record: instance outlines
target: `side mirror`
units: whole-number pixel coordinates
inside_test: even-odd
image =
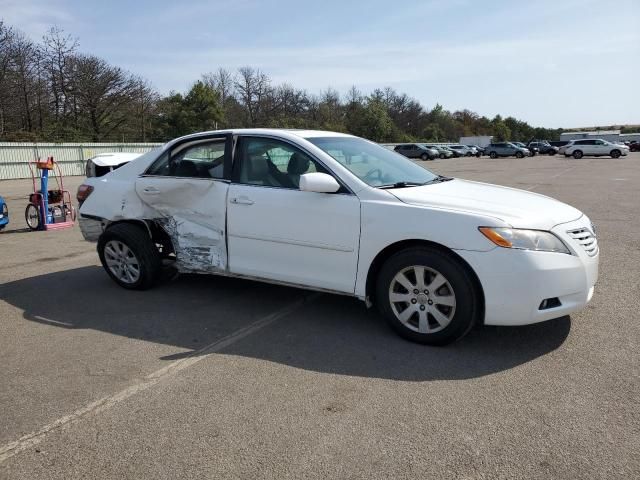
[[[336,193],[340,188],[339,183],[330,175],[324,173],[314,172],[312,173],[307,173],[300,176],[299,185],[299,189],[302,191],[306,191],[320,193]]]

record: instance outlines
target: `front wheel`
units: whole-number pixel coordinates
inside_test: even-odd
[[[440,155],[439,153],[439,158],[441,159],[445,159],[446,155],[445,157],[445,154],[441,153]]]
[[[424,161],[428,160],[428,155],[425,153],[423,153],[420,158],[422,158],[420,159]]]
[[[404,338],[418,343],[432,345],[445,345],[461,338],[473,327],[479,317],[478,296],[469,272],[451,256],[438,250],[426,247],[403,250],[394,255],[384,264],[377,279],[376,300],[378,308],[395,331]]]
[[[147,289],[154,285],[161,275],[161,259],[157,248],[145,230],[137,225],[127,224],[116,224],[108,229],[100,236],[97,248],[102,265],[111,278],[122,287],[127,289],[142,290]]]
[[[39,210],[37,206],[33,203],[29,203],[25,210],[25,220],[29,229],[33,231],[40,229],[41,225],[41,220]]]
[[[621,156],[621,152],[618,150],[613,150],[612,152],[611,150],[610,156],[615,159],[619,158]]]
[[[515,158],[519,158],[519,159],[524,157],[523,153],[521,152],[516,152],[515,156],[517,157]]]

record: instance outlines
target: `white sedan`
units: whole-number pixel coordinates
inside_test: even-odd
[[[361,138],[333,132],[244,129],[200,133],[178,138],[102,177],[87,179],[78,191],[81,230],[88,241],[97,241],[100,260],[109,276],[123,288],[148,289],[159,279],[162,267],[170,263],[180,272],[205,273],[246,278],[354,296],[377,307],[399,335],[424,344],[445,344],[464,336],[475,324],[524,325],[567,315],[584,307],[591,298],[598,273],[598,247],[591,221],[581,211],[546,196],[510,188],[438,176],[394,152]]]

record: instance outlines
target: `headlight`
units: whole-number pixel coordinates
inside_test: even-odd
[[[492,243],[504,248],[508,248],[563,253],[570,254],[570,251],[560,239],[550,232],[545,231],[505,228],[483,227],[479,227],[480,232],[486,236]]]

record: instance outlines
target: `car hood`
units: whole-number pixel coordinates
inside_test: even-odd
[[[518,189],[458,179],[422,186],[388,190],[401,201],[413,205],[463,211],[499,219],[515,228],[525,228],[547,230],[558,224],[572,221],[581,217],[582,213],[573,207],[546,196]]]

